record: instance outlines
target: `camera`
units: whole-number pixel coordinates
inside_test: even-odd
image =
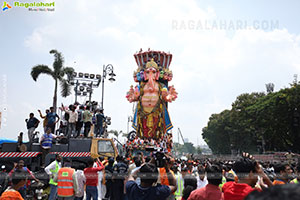
[[[151,151],[152,153],[153,158],[154,156],[156,167],[160,168],[164,167],[167,161],[169,161],[169,159],[165,154],[165,150],[163,148],[157,147],[146,147],[146,151]]]

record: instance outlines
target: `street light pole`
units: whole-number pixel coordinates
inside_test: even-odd
[[[76,85],[74,89],[75,93],[75,103],[77,103],[77,95],[79,83],[78,79],[76,82]]]
[[[101,109],[103,109],[104,94],[104,80],[106,77],[106,73],[104,69],[105,64],[104,66],[103,64],[103,68],[102,81],[102,96],[101,105]]]
[[[133,121],[133,120],[132,116],[128,116],[127,129],[127,134],[129,134],[129,123]]]
[[[101,109],[104,109],[104,104],[103,106],[104,102],[104,79],[106,79],[107,73],[109,73],[108,75],[110,76],[109,80],[113,82],[114,80],[115,82],[114,76],[116,76],[113,71],[114,70],[113,65],[109,64],[108,65],[104,66],[106,65],[103,65],[103,69],[102,82],[102,94]]]
[[[93,89],[92,90],[93,82],[92,80],[90,84],[89,85],[90,90],[89,88],[90,91],[89,94],[89,104],[91,107],[91,100]]]

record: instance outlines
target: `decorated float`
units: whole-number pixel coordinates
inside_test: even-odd
[[[136,109],[134,115],[132,127],[136,130],[136,137],[131,140],[127,144],[129,148],[136,146],[146,146],[149,144],[154,144],[157,146],[170,150],[172,147],[172,135],[169,131],[173,128],[168,111],[168,104],[175,100],[177,97],[177,93],[174,86],[169,86],[169,82],[172,80],[173,76],[170,66],[172,59],[172,54],[164,52],[149,50],[145,52],[141,50],[133,56],[139,68],[133,74],[134,81],[138,84],[135,87],[131,86],[126,96],[127,99],[130,103],[135,102],[137,103]]]

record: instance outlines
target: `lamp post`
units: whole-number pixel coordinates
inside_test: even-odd
[[[114,80],[115,82],[115,78],[114,77],[116,76],[113,71],[114,70],[113,65],[109,64],[108,65],[104,66],[106,65],[103,65],[103,69],[102,82],[102,94],[101,109],[104,109],[103,105],[104,99],[104,78],[105,80],[107,75],[109,75],[110,76],[109,81],[113,82]]]
[[[77,86],[74,87],[75,97],[75,104],[77,101],[78,89],[79,85],[79,81],[77,80],[75,84]]]

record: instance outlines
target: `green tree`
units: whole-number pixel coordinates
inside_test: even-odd
[[[203,137],[212,150],[216,154],[228,154],[233,151],[238,152],[243,151],[252,152],[256,151],[256,144],[255,129],[249,117],[248,107],[256,103],[258,99],[265,95],[262,93],[252,93],[250,94],[246,93],[238,96],[236,100],[232,104],[232,110],[225,110],[219,114],[213,114],[210,118],[207,127],[203,128]]]
[[[295,152],[300,152],[300,124],[300,84],[294,81],[290,88],[285,88],[275,92],[270,90],[267,94],[254,92],[250,94],[240,94],[232,104],[231,110],[225,110],[218,114],[212,114],[206,127],[203,128],[202,135],[204,139],[214,153],[229,153],[232,149],[238,152],[245,151],[253,153],[264,151],[284,151],[291,150]]]
[[[231,150],[239,152],[244,151],[251,152],[255,152],[257,149],[256,143],[257,141],[255,125],[253,123],[252,117],[248,111],[248,107],[253,105],[257,103],[259,99],[260,99],[266,95],[263,93],[258,93],[254,92],[250,94],[247,93],[239,95],[236,100],[232,104],[232,108],[230,112],[228,126],[226,127],[230,133]]]
[[[194,153],[198,154],[202,154],[202,150],[199,145],[198,147],[197,145],[196,150],[196,152]]]
[[[205,141],[209,146],[213,152],[213,153],[218,154],[229,154],[231,151],[231,146],[230,136],[231,132],[230,125],[230,110],[225,110],[219,114],[212,114],[210,118],[209,119],[208,125],[202,129],[202,135]]]
[[[183,143],[185,144],[180,144],[175,142],[173,146],[174,154],[175,152],[175,151],[179,153],[181,156],[183,152],[184,153],[188,153],[191,154],[198,153],[199,151],[199,149],[196,149],[193,144],[194,143],[189,142]],[[201,153],[201,148],[200,151]]]
[[[58,83],[60,83],[61,87],[61,93],[62,97],[66,97],[70,95],[71,93],[71,88],[65,76],[66,75],[68,79],[70,79],[74,70],[72,67],[64,67],[64,59],[61,53],[56,50],[51,50],[50,53],[54,55],[53,69],[51,69],[46,65],[44,65],[40,64],[33,67],[32,66],[31,75],[34,81],[36,81],[40,74],[45,74],[50,76],[54,79],[55,83],[53,101],[53,106],[56,112],[57,104],[57,91]]]
[[[108,133],[110,133],[116,136],[118,140],[119,135],[120,136],[123,136],[124,138],[124,134],[122,130],[121,131],[113,130],[109,130]]]
[[[185,142],[184,145],[183,145],[186,151],[186,153],[194,154],[196,152],[196,148],[194,146],[191,142]]]

